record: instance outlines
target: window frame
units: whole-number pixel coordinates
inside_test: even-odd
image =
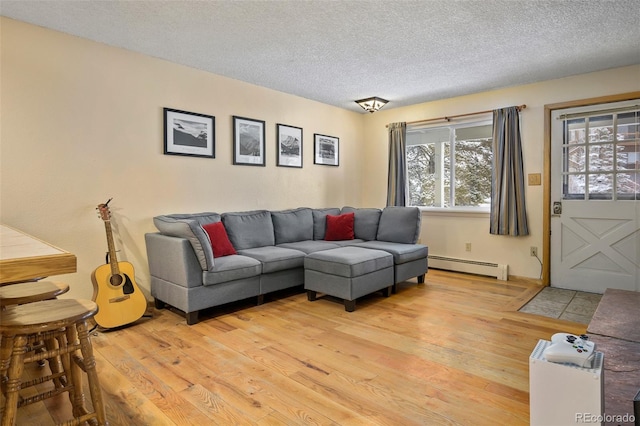
[[[490,126],[493,130],[493,117],[491,113],[454,123],[449,122],[445,124],[442,123],[422,125],[407,125],[407,136],[412,131],[438,129],[447,129],[449,132],[449,140],[440,142],[443,147],[446,142],[450,145],[449,153],[450,175],[450,184],[447,196],[449,199],[450,206],[416,206],[411,203],[411,196],[408,197],[409,204],[413,207],[418,207],[423,214],[432,215],[442,215],[468,217],[484,216],[488,217],[490,213],[490,202],[485,205],[479,206],[459,206],[455,205],[455,160],[456,130],[471,127]],[[405,149],[408,150],[410,146],[424,145],[413,143],[406,145]],[[442,164],[440,168],[442,171]]]

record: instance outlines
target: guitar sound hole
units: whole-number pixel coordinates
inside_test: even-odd
[[[111,285],[117,287],[121,285],[123,281],[123,280],[122,276],[118,275],[112,275],[110,279],[110,281]]]

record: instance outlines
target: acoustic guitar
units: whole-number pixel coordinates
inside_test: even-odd
[[[107,263],[96,268],[91,277],[94,289],[92,300],[98,305],[99,310],[94,318],[97,324],[104,328],[113,328],[122,326],[136,321],[143,316],[147,308],[147,300],[135,282],[135,275],[133,265],[128,262],[118,262],[116,253],[111,224],[111,215],[108,205],[111,199],[97,207],[100,217],[104,221],[108,246],[108,256]]]

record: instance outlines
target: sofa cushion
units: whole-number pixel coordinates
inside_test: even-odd
[[[327,274],[340,276],[350,278],[365,275],[386,268],[393,267],[393,257],[385,251],[365,249],[366,248],[352,247],[344,247],[312,253],[305,258],[304,265],[306,269],[322,272]]]
[[[354,239],[354,213],[346,213],[339,215],[327,215],[326,220],[327,221],[325,237],[325,241],[350,240]]]
[[[325,240],[326,224],[326,217],[328,214],[335,215],[340,215],[340,208],[327,208],[323,209],[312,209],[313,223],[313,240]]]
[[[280,244],[277,247],[289,248],[301,251],[308,254],[318,251],[336,248],[341,246],[335,242],[310,240],[296,242]]]
[[[311,209],[307,208],[301,208],[297,209],[271,212],[271,217],[273,222],[275,241],[276,245],[313,239],[313,217]]]
[[[214,258],[237,254],[229,239],[226,231],[222,222],[216,222],[214,223],[206,224],[202,226],[208,236],[213,252]]]
[[[412,244],[417,242],[420,234],[421,220],[421,215],[420,210],[416,207],[408,207],[388,206],[383,209],[380,219],[376,239],[383,241]]]
[[[355,208],[346,206],[342,208],[341,213],[355,212],[354,227],[355,238],[367,240],[375,240],[377,236],[379,222],[382,211],[376,208]]]
[[[278,271],[303,267],[304,261],[305,253],[297,250],[286,248],[271,246],[263,246],[265,247],[260,247],[241,250],[238,251],[240,255],[251,257],[261,262],[262,264],[262,274],[270,273]]]
[[[428,255],[428,249],[426,246],[418,244],[412,244],[388,242],[384,241],[368,241],[360,243],[352,245],[355,247],[360,247],[385,251],[393,255],[394,262],[396,265],[421,259],[426,259]]]
[[[214,261],[213,252],[207,235],[201,225],[218,222],[222,219],[219,214],[211,212],[204,212],[206,213],[161,215],[153,218],[154,224],[162,234],[171,236],[188,239],[192,246],[202,269],[211,271],[214,267]]]
[[[260,275],[262,271],[262,264],[254,258],[238,255],[231,255],[216,259],[216,265],[213,271],[207,271],[203,272],[203,285],[207,286],[214,285],[236,280],[248,278]]]
[[[222,214],[222,221],[225,227],[230,240],[237,252],[244,249],[275,245],[274,230],[270,211],[261,210],[260,211],[238,212],[226,213]]]

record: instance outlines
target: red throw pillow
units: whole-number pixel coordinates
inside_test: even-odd
[[[325,240],[329,241],[348,240],[354,239],[354,212],[338,215],[326,215],[326,227]]]
[[[202,226],[205,231],[208,235],[212,247],[214,258],[238,254],[229,239],[223,224],[222,221],[208,224]]]

